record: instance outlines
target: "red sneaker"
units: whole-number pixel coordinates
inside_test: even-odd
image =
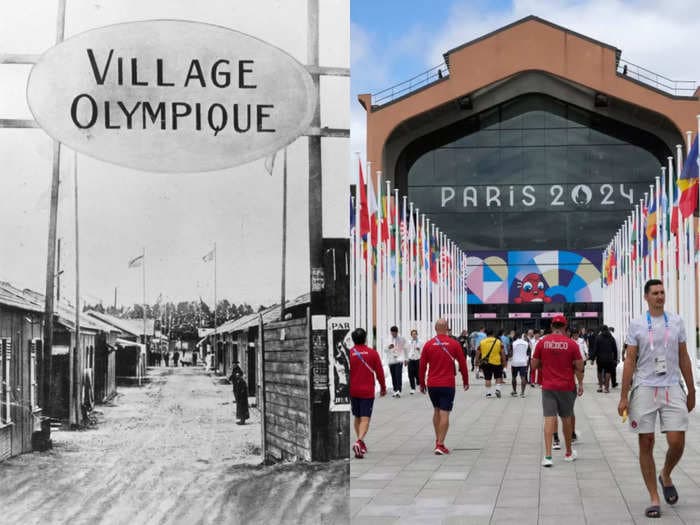
[[[362,459],[364,456],[364,454],[362,446],[361,446],[359,441],[357,441],[357,442],[353,444],[353,450],[355,457],[355,458]]]
[[[358,442],[360,444],[363,454],[366,454],[367,452],[367,447],[363,440],[359,439]]]
[[[445,444],[436,444],[434,451],[435,455],[446,455],[450,453],[449,449],[448,449],[443,445]]]

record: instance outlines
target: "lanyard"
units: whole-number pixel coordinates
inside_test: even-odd
[[[374,371],[366,361],[355,347],[352,348],[353,353],[357,356],[367,369],[374,375]]]
[[[445,346],[445,344],[436,337],[435,336],[434,340],[450,358],[451,359],[455,359]]]
[[[648,328],[651,351],[654,352],[654,346],[653,329],[651,317],[649,310],[646,314]],[[664,335],[664,352],[668,349],[669,327],[669,321],[666,312],[663,313],[664,319],[664,324],[665,328]]]

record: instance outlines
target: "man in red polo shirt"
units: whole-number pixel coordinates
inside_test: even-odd
[[[376,350],[365,345],[366,339],[366,331],[361,328],[356,328],[351,335],[354,346],[350,350],[349,362],[350,368],[350,391],[351,410],[354,417],[354,430],[358,439],[352,447],[356,458],[361,459],[368,450],[363,440],[368,431],[375,395],[375,376],[380,386],[380,396],[386,395],[385,377],[380,357]]]
[[[572,449],[573,411],[575,398],[583,394],[583,386],[584,364],[577,343],[565,335],[567,320],[563,315],[556,315],[552,320],[552,334],[541,338],[537,344],[532,359],[532,368],[541,370],[542,386],[542,403],[545,422],[544,426],[545,456],[541,466],[552,467],[552,441],[557,422],[557,417],[561,417],[566,449],[564,460],[570,462],[576,460],[576,452]]]
[[[445,447],[444,442],[449,426],[449,414],[452,409],[455,395],[455,359],[458,363],[462,377],[464,390],[469,390],[469,381],[465,357],[459,342],[448,335],[449,325],[445,319],[440,319],[435,323],[436,336],[425,343],[421,355],[419,369],[419,379],[420,391],[425,394],[427,384],[427,390],[434,408],[433,421],[436,439],[434,453],[438,455],[449,454],[449,450]]]

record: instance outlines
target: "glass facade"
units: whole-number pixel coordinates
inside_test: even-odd
[[[409,199],[464,250],[570,250],[603,249],[660,172],[660,165],[671,152],[659,139],[650,134],[544,95],[532,94],[514,99],[435,133],[423,142],[433,149],[409,153],[415,160],[410,164],[406,181]]]

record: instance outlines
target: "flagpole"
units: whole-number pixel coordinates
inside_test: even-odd
[[[367,252],[364,264],[365,268],[365,290],[366,298],[364,295],[361,301],[365,301],[366,308],[365,312],[367,324],[366,323],[368,345],[374,348],[374,335],[375,313],[376,309],[374,303],[374,295],[376,291],[376,284],[373,261],[375,249],[373,243],[373,237],[371,229],[371,222],[373,218],[369,216],[370,224],[370,231],[368,235]]]
[[[287,226],[287,186],[288,172],[287,147],[285,147],[283,157],[283,168],[282,215],[282,254],[281,283],[280,316],[280,320],[284,320],[285,308],[286,266],[286,248]],[[215,301],[215,311],[216,309],[216,299]],[[216,267],[216,259],[215,261],[215,269]]]
[[[374,347],[374,336],[375,314],[376,310],[375,303],[376,286],[375,271],[376,266],[375,261],[376,248],[372,225],[372,221],[376,221],[376,217],[370,213],[371,205],[370,198],[374,196],[374,184],[371,169],[371,161],[367,161],[366,165],[367,181],[367,186],[366,190],[367,214],[369,229],[367,243],[367,249],[365,261],[365,289],[366,297],[361,300],[366,301],[367,339],[369,347]],[[370,197],[370,187],[372,194]],[[374,230],[376,230],[376,222],[375,226]]]
[[[214,260],[214,339],[216,352],[215,355],[218,359],[218,336],[217,329],[218,331],[217,308],[217,251],[216,242],[214,242],[213,250]],[[217,361],[217,369],[219,364]]]
[[[146,346],[146,291],[145,262],[145,246],[142,250],[142,272],[143,314],[143,343],[146,350],[146,359],[148,355],[148,350]],[[141,366],[139,366],[138,379],[139,385],[141,385],[142,375]],[[145,365],[143,368],[145,372]],[[139,364],[141,361],[139,358]]]
[[[50,181],[50,200],[45,281],[45,289],[43,323],[43,342],[40,360],[39,376],[40,390],[39,404],[44,408],[43,416],[47,415],[49,406],[53,395],[52,388],[52,349],[53,341],[54,303],[56,264],[57,233],[61,143],[57,140],[53,140],[51,177]],[[66,0],[58,0],[56,23],[56,45],[64,40],[65,22]]]
[[[376,322],[376,346],[381,356],[384,338],[383,334],[384,314],[384,256],[382,234],[382,210],[381,195],[382,191],[381,176],[381,171],[377,171],[376,176],[377,185],[376,186],[377,214],[375,219],[376,239],[376,271],[375,294]]]
[[[79,214],[78,191],[77,158],[77,152],[74,151],[73,160],[74,198],[75,256],[75,346],[71,349],[73,351],[70,357],[71,378],[70,415],[70,421],[71,425],[78,425],[80,422],[80,404],[82,381],[82,351],[80,345],[80,306],[79,263]]]

